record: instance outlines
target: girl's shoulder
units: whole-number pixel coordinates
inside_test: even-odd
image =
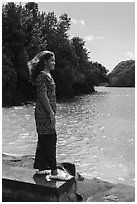
[[[37,82],[40,81],[47,81],[48,77],[47,75],[42,72],[39,72],[41,73],[37,76],[36,80]]]
[[[43,74],[42,73],[38,74],[38,75],[36,79],[36,86],[38,87],[42,85],[43,84],[47,84],[47,80]]]
[[[36,85],[39,86],[44,83],[46,85],[54,83],[52,81],[54,80],[51,78],[46,74],[42,72],[37,76],[36,81]]]

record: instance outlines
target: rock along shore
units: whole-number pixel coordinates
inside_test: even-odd
[[[77,201],[88,202],[134,202],[135,200],[135,189],[133,186],[129,186],[124,184],[119,184],[121,183],[115,184],[111,183],[94,178],[92,179],[87,179],[83,177],[77,172],[75,173],[75,177],[77,192]],[[12,167],[13,171],[9,172],[12,178],[14,178],[14,167],[20,169],[24,168],[24,171],[33,169],[34,156],[31,155],[16,157],[4,154],[2,155],[3,175],[8,169],[8,168]],[[25,178],[25,173],[24,176]]]

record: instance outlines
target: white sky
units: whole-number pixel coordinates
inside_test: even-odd
[[[67,13],[70,18],[72,19],[71,28],[69,32],[71,38],[75,36],[83,37],[86,42],[86,48],[88,48],[90,52],[90,57],[92,61],[96,61],[100,63],[104,66],[111,71],[119,62],[123,60],[134,59],[135,51],[135,3],[133,2],[41,2],[37,2],[39,6],[39,11],[51,12],[53,11],[58,18],[62,13]]]

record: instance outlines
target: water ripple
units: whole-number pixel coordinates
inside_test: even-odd
[[[135,142],[134,135],[135,135],[134,128],[134,96],[133,89],[118,89],[98,87],[98,91],[92,95],[91,94],[76,97],[68,102],[57,103],[57,122],[56,124],[58,137],[57,148],[57,158],[59,162],[70,162],[75,164],[78,171],[84,176],[88,178],[96,177],[113,182],[119,182],[126,183],[133,186],[135,182],[134,178],[135,172],[134,168],[135,154],[134,156],[135,150],[134,146]],[[34,104],[31,105],[18,107],[6,108],[2,108],[3,116],[2,114],[3,151],[12,154],[35,154],[37,138],[37,135],[35,130],[34,111]]]

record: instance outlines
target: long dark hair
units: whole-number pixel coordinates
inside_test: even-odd
[[[41,71],[43,71],[45,64],[44,65],[44,60],[49,60],[53,55],[54,57],[54,53],[50,51],[43,51],[39,53],[32,59],[32,60],[28,62],[28,66],[30,74],[30,79],[33,85],[35,85],[35,82],[38,75]]]

